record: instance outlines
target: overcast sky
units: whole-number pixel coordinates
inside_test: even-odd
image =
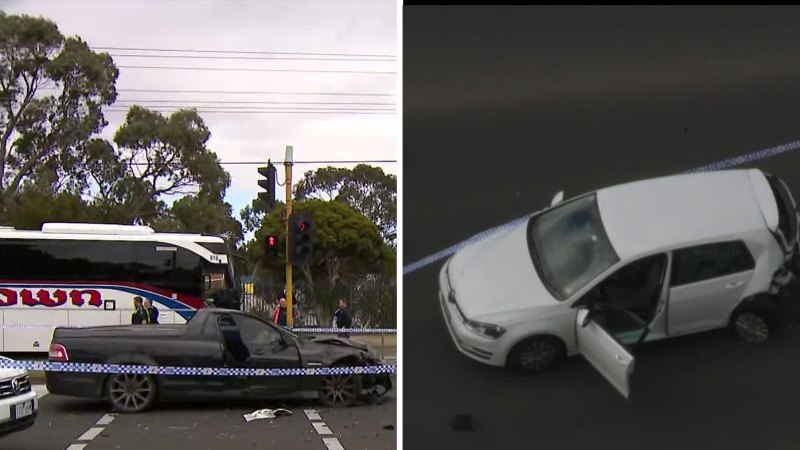
[[[226,113],[200,112],[213,134],[208,145],[224,161],[283,161],[285,145],[293,145],[295,161],[342,160],[397,160],[396,74],[396,4],[393,0],[243,1],[140,1],[0,0],[5,13],[44,16],[56,22],[63,35],[79,35],[95,49],[106,47],[140,48],[145,50],[109,50],[118,66],[158,66],[384,72],[360,73],[181,70],[120,67],[118,104],[128,106],[134,102],[150,107],[192,106],[222,110]],[[235,207],[235,215],[256,196],[258,176],[255,165],[225,165],[233,180],[226,199]],[[220,94],[207,91],[256,91],[263,92],[383,94],[367,96],[262,94]],[[124,111],[106,113],[109,124],[103,135],[110,139],[124,118]],[[228,52],[330,53],[368,56],[337,56],[238,54]],[[287,108],[336,108],[335,113],[286,113]],[[305,172],[325,165],[299,164],[294,166],[294,181]],[[367,114],[341,113],[342,109],[358,108],[392,110]],[[220,50],[227,53],[161,52],[157,49]],[[133,89],[205,91],[200,93],[129,92]],[[284,58],[332,58],[340,60],[326,61],[257,59],[277,56]],[[243,57],[248,59],[154,57],[158,55]],[[397,174],[397,163],[376,164],[388,172]],[[279,181],[284,182],[284,167],[278,167]],[[253,112],[264,107],[281,113]],[[283,190],[279,188],[279,199],[284,199]],[[324,102],[359,104],[333,105]]]

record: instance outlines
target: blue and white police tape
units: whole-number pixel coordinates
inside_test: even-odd
[[[539,210],[501,225],[486,230],[468,239],[439,251],[403,267],[403,275],[407,275],[433,263],[446,258],[454,254],[460,249],[516,226],[543,210]],[[800,141],[794,141],[788,143],[745,154],[740,156],[716,162],[682,172],[683,174],[726,169],[747,163],[764,159],[800,149]]]
[[[397,332],[397,328],[349,328],[345,329],[337,328],[293,328],[289,330],[295,333],[337,333],[360,334],[392,334]]]
[[[78,363],[42,361],[19,361],[4,359],[0,361],[0,369],[24,369],[32,371],[42,371],[103,374],[136,374],[188,376],[308,376],[393,374],[397,372],[397,365],[358,366],[348,367],[271,368],[228,368],[206,367],[158,366],[116,364]]]
[[[393,334],[397,332],[397,328],[353,328],[349,329],[331,328],[294,328],[289,330],[295,333],[339,334],[337,333],[360,334]],[[82,326],[70,325],[44,324],[0,324],[0,329],[5,328],[11,329],[15,328],[30,329],[46,329],[59,327],[60,328],[81,328],[93,326],[93,325]],[[99,325],[102,326],[117,326],[115,325]]]

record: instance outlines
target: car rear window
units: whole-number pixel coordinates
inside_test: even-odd
[[[673,268],[670,282],[673,287],[708,280],[746,271],[753,269],[755,265],[754,258],[745,244],[741,241],[726,242],[710,244],[683,249],[674,253]]]

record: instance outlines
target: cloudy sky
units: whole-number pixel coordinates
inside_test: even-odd
[[[110,123],[103,135],[110,138],[124,118],[124,109],[135,103],[168,112],[179,106],[198,106],[212,134],[209,146],[224,161],[283,161],[285,145],[293,145],[295,161],[368,160],[397,160],[396,73],[396,4],[393,0],[241,1],[142,1],[0,0],[0,6],[6,13],[44,16],[56,22],[63,34],[81,36],[93,49],[110,53],[120,68],[118,106],[106,114]],[[225,165],[234,179],[226,197],[237,213],[257,195],[257,165]],[[294,166],[294,181],[304,172],[329,164],[298,164]],[[374,163],[390,173],[397,174],[397,163]],[[279,181],[284,182],[284,168],[278,167]],[[335,164],[344,168],[355,164]],[[167,66],[185,69],[157,68]]]

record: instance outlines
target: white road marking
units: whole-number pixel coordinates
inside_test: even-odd
[[[316,410],[304,410],[305,414],[310,421],[320,421],[321,419],[320,415],[319,414]]]
[[[104,429],[104,427],[92,427],[77,439],[80,441],[88,441],[92,440],[98,436]]]
[[[324,422],[312,422],[312,425],[315,429],[319,435],[332,435],[332,432]]]
[[[304,410],[305,414],[310,421],[315,430],[322,438],[324,444],[328,450],[345,450],[340,442],[333,434],[328,425],[324,422],[319,414],[316,410]]]
[[[337,438],[333,437],[329,438],[323,438],[323,441],[328,450],[344,450],[344,448],[341,444]]]
[[[109,424],[115,419],[116,415],[114,414],[105,414],[104,416],[99,419],[96,423],[96,425],[100,425],[105,426]]]
[[[95,425],[90,428],[77,439],[77,441],[91,441],[94,439],[104,431],[106,426],[110,424],[116,417],[116,414],[105,414],[98,419]],[[82,450],[86,447],[87,443],[76,443],[69,446],[66,450]]]
[[[49,392],[44,384],[36,384],[32,385],[33,389],[37,394],[37,397],[40,399],[49,393]]]

